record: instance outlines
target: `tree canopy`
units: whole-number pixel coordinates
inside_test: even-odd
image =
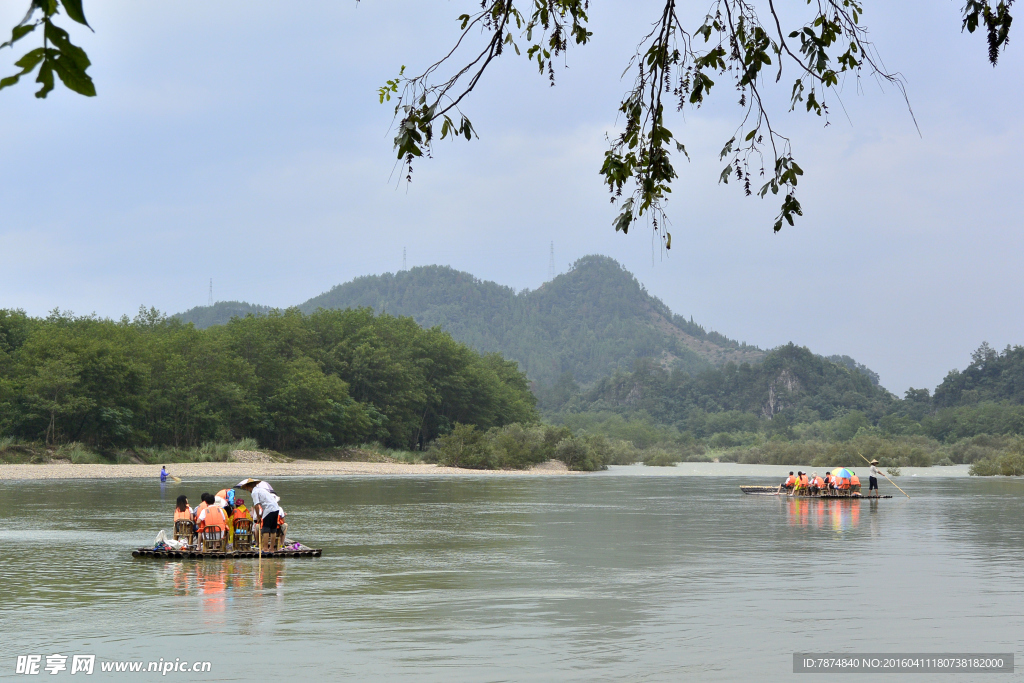
[[[905,97],[903,77],[885,67],[862,19],[866,11],[862,0],[820,0],[777,10],[773,0],[713,0],[695,28],[687,27],[678,0],[665,0],[648,34],[641,36],[625,71],[634,77],[618,108],[622,130],[610,140],[600,172],[619,210],[613,226],[625,233],[645,215],[666,249],[672,248],[664,207],[678,174],[672,154],[687,155],[684,139],[669,129],[674,109],[679,123],[686,108],[700,108],[714,92],[735,93],[740,111],[735,131],[721,148],[719,183],[736,182],[746,195],[778,196],[781,201],[774,231],[803,214],[795,191],[803,171],[797,162],[792,141],[780,131],[765,95],[769,87],[787,88],[790,111],[799,108],[828,121],[830,106],[846,77],[869,77],[892,84]],[[393,145],[410,181],[413,160],[430,154],[435,139],[472,137],[477,133],[462,105],[495,60],[510,51],[526,56],[554,86],[556,58],[572,46],[590,42],[589,0],[482,0],[478,8],[457,18],[462,32],[452,49],[417,75],[407,75],[405,66],[379,89],[380,102],[395,100],[397,130]],[[29,0],[26,14],[1,47],[10,47],[34,34],[42,43],[16,60],[17,72],[0,80],[0,89],[15,85],[22,77],[36,75],[36,97],[43,98],[55,88],[55,75],[68,89],[85,96],[96,95],[87,55],[56,22],[61,12],[74,22],[88,27],[82,0]],[[994,67],[1008,41],[1013,0],[967,0],[961,9],[963,31],[985,33],[989,60]]]
[[[522,372],[496,354],[480,355],[436,328],[424,330],[411,319],[375,314],[368,310],[320,311],[307,315],[292,309],[242,318],[204,330],[144,309],[136,318],[117,321],[54,312],[45,319],[31,318],[18,311],[0,310],[0,434],[55,444],[79,441],[100,448],[155,445],[196,446],[204,442],[253,438],[271,448],[329,447],[375,440],[400,448],[420,447],[460,422],[485,428],[536,421],[535,401]]]

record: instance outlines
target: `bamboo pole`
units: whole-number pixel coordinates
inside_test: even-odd
[[[879,470],[879,474],[886,478],[887,481],[895,487],[902,493],[909,498],[911,497],[897,485],[883,472]],[[871,462],[864,456],[858,451],[857,451],[858,455],[864,459],[870,466]]]

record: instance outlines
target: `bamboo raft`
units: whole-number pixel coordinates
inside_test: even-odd
[[[776,496],[782,496],[798,498],[805,498],[839,500],[852,500],[867,499],[871,500],[884,499],[892,499],[891,495],[878,495],[872,496],[846,490],[833,490],[813,492],[803,490],[795,491],[780,490],[779,486],[749,486],[739,486],[742,492],[749,495]]]
[[[180,550],[145,548],[139,548],[132,551],[132,557],[137,558],[197,559],[218,559],[259,558],[261,553],[252,550],[220,552],[206,552],[195,550]],[[284,549],[276,551],[265,551],[261,554],[263,558],[302,557],[321,557],[322,550],[302,546],[298,549]]]

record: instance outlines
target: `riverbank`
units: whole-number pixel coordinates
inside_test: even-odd
[[[784,477],[787,471],[795,466],[753,465],[726,463],[683,463],[670,467],[651,467],[640,464],[621,466],[614,465],[604,472],[571,472],[560,461],[550,461],[526,470],[485,470],[445,467],[432,464],[298,460],[288,462],[234,462],[180,463],[168,466],[170,473],[187,480],[206,479],[217,477],[262,478],[289,476],[304,477],[361,475],[370,476],[512,476],[586,474],[596,476],[701,477],[741,477],[750,479],[762,477]],[[160,466],[135,464],[87,464],[51,463],[47,464],[0,464],[0,480],[103,479],[156,479]],[[969,465],[904,469],[898,481],[919,477],[927,478],[946,477],[965,478],[969,476]]]
[[[169,472],[185,480],[230,477],[241,479],[248,477],[264,478],[287,476],[305,477],[359,475],[384,476],[439,476],[459,475],[482,476],[505,475],[550,475],[583,474],[578,472],[570,472],[563,463],[556,461],[547,462],[527,470],[481,470],[446,467],[430,464],[385,463],[296,460],[290,462],[226,462],[180,463],[168,467]],[[0,464],[0,480],[85,479],[157,479],[160,466],[137,464],[89,464],[51,463],[47,464]]]

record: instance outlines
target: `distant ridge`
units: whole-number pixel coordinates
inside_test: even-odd
[[[632,274],[611,258],[589,255],[578,260],[570,270],[535,290],[521,292],[446,266],[426,266],[403,271],[355,278],[297,306],[302,311],[368,307],[379,313],[413,317],[423,327],[439,326],[457,339],[483,352],[496,352],[517,361],[531,379],[548,385],[567,372],[578,382],[591,383],[617,369],[629,369],[638,358],[652,358],[669,369],[680,369],[691,374],[730,362],[756,362],[764,357],[764,351],[710,331],[673,313],[663,302],[649,294]],[[234,316],[267,313],[271,308],[240,302],[220,302],[211,307],[197,307],[176,316],[199,327],[226,323]]]
[[[236,301],[217,302],[212,306],[198,306],[173,316],[187,323],[193,323],[197,328],[204,329],[211,326],[225,324],[233,317],[244,317],[249,314],[259,315],[267,313],[274,309],[272,307]]]

